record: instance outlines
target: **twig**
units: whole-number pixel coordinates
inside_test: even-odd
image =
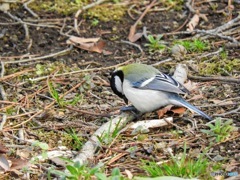
[[[229,36],[222,35],[218,33],[209,32],[209,31],[195,29],[195,30],[192,31],[198,33],[202,34],[211,35],[212,36],[216,36],[222,39],[225,39],[233,42],[236,43],[238,42],[236,39]]]
[[[200,59],[202,58],[209,57],[207,56],[212,56],[217,54],[217,55],[223,51],[223,48],[219,48],[217,51],[205,54],[204,54],[201,56],[196,57]]]
[[[152,64],[152,66],[157,66],[163,63],[165,63],[173,60],[173,58],[167,58],[167,59],[159,61],[159,62]]]
[[[129,41],[121,40],[122,43],[124,43],[137,47],[142,54],[143,56],[144,53],[140,45],[133,43]]]
[[[34,61],[42,60],[44,59],[53,57],[58,56],[62,54],[68,53],[68,52],[72,50],[73,46],[71,45],[70,47],[61,51],[47,55],[38,57],[30,58],[31,59],[26,59],[15,61],[7,61],[4,63],[9,64],[21,63],[25,62]]]
[[[191,15],[191,13],[189,13],[188,17],[186,19],[183,24],[176,29],[172,31],[173,33],[178,31],[182,29],[187,23]]]
[[[213,33],[217,33],[221,32],[221,33],[225,31],[225,30],[230,28],[237,25],[234,23],[237,23],[239,25],[240,16],[239,14],[236,18],[228,22],[223,24],[223,25],[218,27],[214,29],[209,30],[206,32]],[[198,38],[201,36],[201,35],[202,34],[198,34],[193,37]]]
[[[25,73],[33,71],[33,69],[25,69],[25,70],[18,72],[17,72],[13,74],[8,75],[0,78],[0,82],[3,81],[7,80],[7,79],[15,77]]]
[[[143,18],[151,8],[155,5],[156,1],[157,0],[153,0],[146,8],[145,10],[134,24],[134,26],[133,24],[130,28],[130,31],[128,37],[128,38],[131,42],[131,39],[133,39],[134,34],[135,36],[136,28],[138,24]]]
[[[208,81],[220,81],[232,83],[240,83],[240,78],[238,79],[233,78],[229,77],[223,77],[219,76],[221,77],[217,76],[211,77],[206,77],[196,76],[188,75],[188,78],[193,80]]]
[[[29,0],[29,1],[23,4],[24,8],[32,15],[37,18],[39,18],[39,16],[31,10],[28,6],[28,4],[29,4],[35,0]]]
[[[29,32],[27,24],[24,22],[19,18],[13,15],[9,12],[5,12],[8,16],[15,20],[19,22],[23,25],[25,32],[25,39],[28,40],[30,39],[29,34]]]
[[[213,114],[213,116],[218,117],[223,117],[230,114],[240,114],[239,110],[240,112],[240,106],[237,108],[232,110],[225,113],[219,114]]]
[[[0,77],[3,78],[5,73],[5,66],[3,65],[5,65],[3,61],[1,61],[1,72]]]
[[[0,125],[0,133],[2,131],[7,119],[7,118],[6,114],[2,114],[2,119]]]
[[[192,0],[188,0],[186,3],[186,7],[188,8],[190,12],[195,14],[195,10],[193,8],[191,4],[192,2]]]
[[[82,11],[86,10],[102,3],[107,0],[99,0],[95,2],[94,2],[83,7],[76,12],[74,19],[74,28],[78,35],[80,34],[78,27],[78,18]]]

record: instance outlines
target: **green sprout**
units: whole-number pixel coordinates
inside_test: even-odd
[[[148,47],[150,52],[153,52],[158,51],[162,52],[164,51],[166,47],[163,43],[163,41],[161,41],[162,35],[160,35],[155,38],[151,35],[148,35],[148,39],[149,43],[148,43],[144,46]]]
[[[218,142],[222,142],[224,141],[229,137],[231,133],[235,128],[235,127],[230,124],[234,123],[230,119],[224,122],[223,122],[221,118],[217,118],[215,121],[215,124],[208,123],[207,126],[211,129],[207,130],[203,129],[200,131],[202,132],[213,138],[218,144]]]
[[[94,18],[91,23],[92,26],[97,26],[99,24],[99,20],[95,18]]]
[[[198,39],[193,40],[195,41],[190,41],[186,40],[182,41],[178,41],[177,43],[183,45],[189,53],[190,52],[202,52],[209,49],[209,44],[206,40],[206,42]]]

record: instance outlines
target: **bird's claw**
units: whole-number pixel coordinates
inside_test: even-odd
[[[140,117],[142,113],[137,110],[134,106],[123,106],[125,107],[121,107],[120,110],[122,112],[124,112],[131,111],[138,119],[139,115]]]

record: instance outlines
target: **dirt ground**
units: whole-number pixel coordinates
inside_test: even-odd
[[[172,75],[177,64],[186,64],[189,70],[189,81],[185,85],[192,93],[185,98],[190,102],[215,119],[221,117],[224,122],[227,118],[233,121],[232,125],[237,128],[227,138],[220,142],[212,144],[212,138],[203,133],[200,129],[209,129],[206,125],[207,121],[187,110],[180,113],[172,111],[165,113],[163,117],[173,117],[174,123],[164,127],[152,128],[147,134],[141,133],[133,135],[130,129],[125,130],[108,142],[103,142],[103,146],[97,151],[94,159],[89,160],[91,167],[103,161],[105,174],[109,175],[114,167],[118,167],[124,177],[137,176],[151,176],[142,169],[140,159],[145,160],[161,161],[168,160],[171,156],[163,149],[171,147],[173,155],[180,154],[186,142],[188,153],[194,157],[201,152],[205,152],[210,160],[219,164],[221,170],[240,173],[240,142],[239,138],[240,114],[240,41],[240,19],[232,26],[217,32],[213,30],[239,17],[240,7],[239,1],[205,1],[195,0],[192,6],[195,12],[191,12],[186,2],[179,1],[159,1],[147,11],[145,15],[136,27],[136,32],[142,33],[145,26],[147,35],[163,35],[161,41],[167,48],[161,51],[154,49],[149,51],[148,40],[143,35],[136,41],[130,43],[129,38],[130,28],[144,12],[151,2],[147,1],[110,1],[96,6],[105,6],[106,11],[119,3],[124,9],[124,15],[119,19],[110,18],[105,21],[100,18],[89,15],[91,8],[82,12],[78,17],[74,18],[76,11],[66,15],[52,10],[38,9],[31,3],[32,10],[39,16],[35,17],[21,3],[11,4],[7,12],[0,11],[0,58],[1,62],[0,93],[0,151],[1,159],[11,160],[14,165],[8,165],[4,169],[0,162],[0,179],[46,179],[50,167],[60,170],[65,168],[55,160],[50,159],[37,163],[31,159],[45,153],[65,147],[64,152],[68,150],[77,153],[93,133],[103,124],[119,114],[119,109],[125,105],[123,100],[114,95],[109,85],[110,73],[119,65],[135,62],[154,65],[163,72]],[[196,38],[208,43],[208,47],[202,50],[193,50],[179,56],[173,56],[171,49],[178,41],[192,41]],[[192,19],[193,14],[202,15],[194,30],[200,30],[193,33],[186,32],[186,24]],[[67,41],[71,36],[85,38],[100,38],[100,40],[90,39],[88,46],[81,46],[82,40],[76,40],[77,44]],[[153,112],[143,116],[138,120],[157,119],[159,114]],[[204,179],[213,178],[208,175],[215,170],[213,168],[200,177]],[[79,34],[74,27],[74,19],[77,20]],[[49,147],[45,150],[39,143],[46,143]],[[135,151],[128,152],[131,147]],[[28,168],[22,169],[26,164]],[[69,158],[73,158],[72,153]]]

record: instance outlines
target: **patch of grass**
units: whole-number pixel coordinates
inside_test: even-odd
[[[207,130],[203,129],[200,131],[206,134],[210,137],[216,142],[222,142],[228,138],[229,136],[230,138],[231,132],[236,128],[230,124],[234,123],[233,122],[233,121],[229,119],[224,122],[223,122],[221,118],[217,118],[215,121],[215,123],[213,124],[210,123],[206,125],[211,129]]]
[[[190,178],[201,177],[206,176],[207,170],[209,163],[209,161],[201,155],[196,159],[192,159],[187,157],[186,148],[186,143],[184,146],[184,151],[180,158],[180,159],[176,156],[171,155],[171,157],[170,161],[160,164],[160,165],[155,162],[145,161],[143,161],[142,169],[146,171],[151,177],[166,176],[174,176],[186,178]]]
[[[158,51],[163,52],[165,50],[166,46],[165,44],[164,46],[162,39],[161,41],[162,36],[160,35],[155,38],[153,37],[155,36],[149,35],[148,36],[148,41],[150,41],[146,44],[145,45],[147,48],[148,46],[149,52],[154,52]]]
[[[209,49],[210,47],[209,43],[207,41],[203,41],[198,39],[196,39],[192,41],[187,40],[181,41],[177,41],[176,45],[177,44],[180,44],[184,46],[188,52],[202,52]]]
[[[124,178],[121,173],[119,169],[120,168],[114,168],[112,171],[110,176],[108,178],[107,176],[104,172],[103,164],[99,164],[96,166],[92,168],[89,167],[85,165],[82,165],[78,162],[74,162],[68,159],[63,158],[61,158],[69,164],[66,166],[67,172],[65,170],[65,172],[53,169],[50,170],[48,174],[48,179],[51,179],[51,174],[55,174],[59,176],[60,176],[61,179],[65,179],[78,180],[80,179],[89,180],[98,178],[96,179],[100,180],[115,180],[113,179],[119,180],[123,180]]]
[[[48,81],[48,84],[49,92],[51,95],[54,100],[55,98],[55,100],[60,107],[63,107],[67,105],[74,105],[78,103],[78,102],[82,100],[82,96],[78,95],[77,95],[71,100],[67,101],[63,98],[61,98],[57,90],[54,86],[52,82]]]
[[[73,129],[67,129],[66,132],[71,136],[72,140],[72,142],[71,149],[79,151],[77,150],[80,150],[83,144],[83,142],[81,140],[82,138],[76,134],[75,130]]]

